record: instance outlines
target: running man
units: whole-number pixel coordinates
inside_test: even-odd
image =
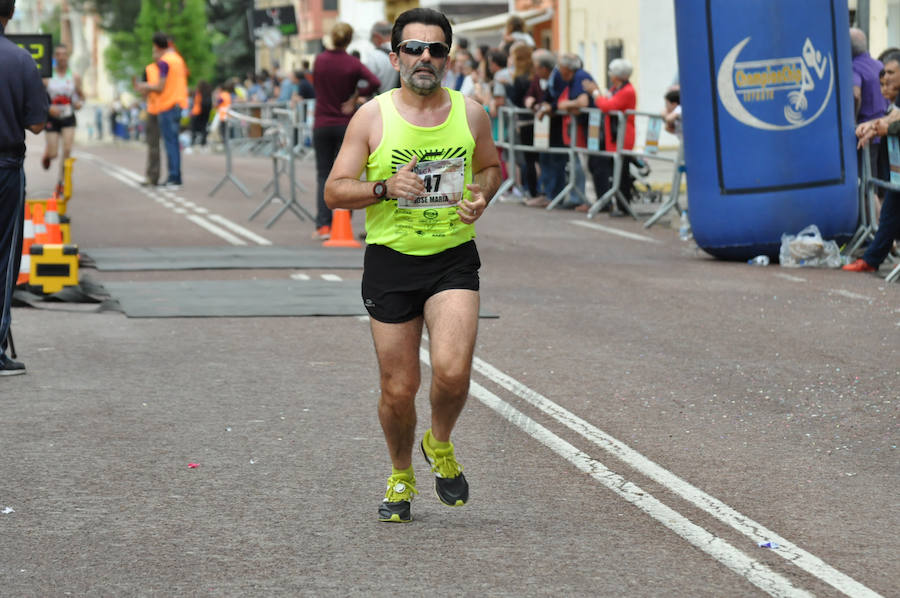
[[[65,162],[71,155],[74,142],[76,122],[75,112],[81,108],[83,95],[80,76],[71,72],[69,68],[69,51],[65,45],[61,44],[54,49],[55,67],[50,78],[45,80],[45,84],[50,103],[48,122],[45,128],[46,146],[42,161],[43,169],[49,170],[51,163],[59,154],[59,145],[62,141],[62,157],[59,170],[59,178],[55,191],[56,195],[62,196]]]
[[[474,227],[500,183],[500,170],[489,119],[481,105],[457,92],[441,87],[452,39],[451,25],[443,14],[429,8],[416,8],[400,14],[392,28],[390,60],[400,75],[401,87],[381,94],[361,107],[353,117],[326,184],[325,195],[329,208],[366,209],[367,244],[361,294],[371,318],[371,330],[380,371],[381,394],[377,409],[392,464],[385,497],[378,510],[379,521],[410,522],[410,502],[417,491],[412,459],[416,428],[415,397],[420,384],[419,349],[424,325],[429,331],[432,380],[430,392],[431,424],[419,446],[435,477],[435,491],[442,504],[459,507],[469,500],[469,488],[449,437],[467,399],[479,313],[479,261]],[[359,180],[365,170],[367,182]]]

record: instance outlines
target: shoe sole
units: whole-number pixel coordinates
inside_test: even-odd
[[[21,370],[6,370],[0,371],[0,377],[12,376],[21,375],[25,375],[28,371],[23,369]]]
[[[379,522],[396,523],[408,523],[412,521],[412,516],[408,519],[401,519],[399,515],[395,514],[388,519],[379,517]]]
[[[461,500],[457,500],[455,504],[451,504],[443,500],[438,492],[436,483],[435,482],[434,491],[435,495],[442,504],[449,507],[459,507],[464,506],[469,503]]]

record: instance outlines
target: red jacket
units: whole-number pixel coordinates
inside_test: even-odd
[[[613,95],[608,98],[598,95],[594,100],[594,105],[605,113],[609,111],[623,111],[636,109],[636,93],[630,82],[626,82],[623,86],[613,91]],[[612,135],[610,123],[611,118],[608,114],[604,114],[604,128],[605,150],[611,152],[616,151],[616,137]],[[626,120],[626,128],[624,140],[624,149],[633,149],[635,138],[634,115],[627,115]]]

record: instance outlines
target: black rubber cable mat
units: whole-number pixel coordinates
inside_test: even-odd
[[[361,269],[363,265],[363,250],[357,249],[310,247],[248,246],[244,247],[222,246],[204,247],[147,247],[141,248],[129,247],[82,249],[81,264],[85,267],[94,267],[101,271],[189,270],[208,269]]]
[[[282,316],[359,316],[368,315],[362,304],[359,281],[343,281],[337,282],[312,280],[306,281],[265,279],[259,280],[122,282],[103,282],[104,287],[128,317],[137,318],[198,317],[259,317]],[[480,317],[497,317],[482,313]]]

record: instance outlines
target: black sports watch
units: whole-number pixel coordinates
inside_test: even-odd
[[[376,182],[373,187],[373,193],[377,199],[382,200],[386,198],[387,193],[387,189],[386,180],[382,180]]]

